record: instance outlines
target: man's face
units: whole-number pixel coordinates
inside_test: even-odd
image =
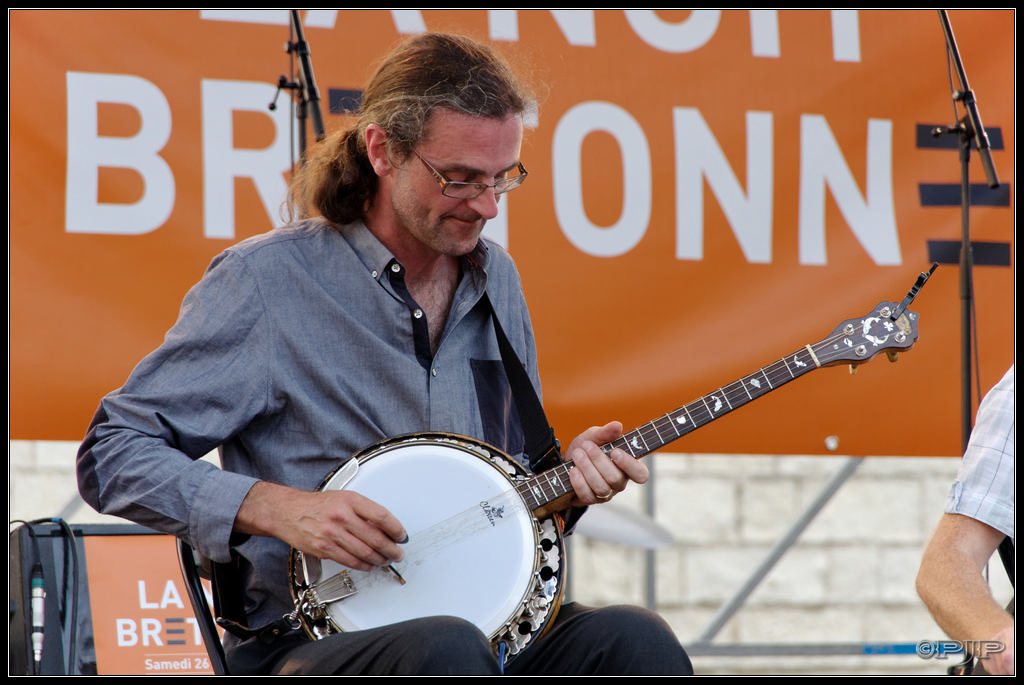
[[[475,248],[486,221],[497,216],[497,198],[491,188],[472,199],[455,199],[443,195],[441,185],[414,153],[394,171],[389,187],[390,205],[404,242],[448,256],[460,256]],[[441,108],[432,115],[424,140],[416,150],[422,158],[448,180],[491,184],[510,175],[517,174],[523,132],[521,118],[515,115],[504,119],[474,117]]]

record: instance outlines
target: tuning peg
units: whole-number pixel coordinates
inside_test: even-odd
[[[888,350],[886,354],[890,362],[894,363],[898,361],[898,351]]]

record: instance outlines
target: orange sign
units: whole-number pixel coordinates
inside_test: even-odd
[[[508,199],[490,234],[508,247],[520,267],[537,334],[546,406],[558,434],[566,440],[586,426],[617,418],[629,427],[648,421],[822,338],[842,321],[868,314],[880,300],[899,301],[935,260],[940,266],[912,306],[920,316],[920,341],[894,365],[875,359],[852,377],[840,369],[822,369],[684,438],[674,448],[688,453],[826,454],[835,437],[842,455],[956,455],[961,445],[961,287],[956,255],[963,233],[957,136],[931,130],[956,125],[965,111],[954,101],[945,39],[936,10],[491,10],[308,10],[302,16],[328,129],[345,123],[331,104],[363,85],[374,63],[404,34],[425,30],[458,30],[496,44],[539,85],[540,104],[522,152],[531,178]],[[118,386],[173,322],[184,293],[224,247],[276,225],[294,150],[290,90],[276,95],[278,79],[297,75],[283,48],[290,34],[284,10],[16,11],[10,13],[11,434],[22,439],[80,439],[101,395]],[[971,381],[984,393],[1014,360],[1014,11],[965,9],[948,15],[990,139],[1001,187],[988,189],[976,154],[970,162],[969,236],[978,244],[973,279],[978,371]]]
[[[212,674],[212,670],[177,562],[174,537],[153,535],[89,536],[83,538],[89,575],[89,588],[97,669],[99,675],[175,675]]]

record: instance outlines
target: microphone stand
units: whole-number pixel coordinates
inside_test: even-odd
[[[306,119],[308,113],[312,123],[315,138],[318,142],[326,136],[320,105],[320,99],[313,72],[308,43],[306,42],[298,10],[290,10],[290,31],[295,40],[290,40],[287,46],[287,53],[299,55],[299,74],[297,82],[291,81],[283,75],[278,78],[277,93],[284,89],[295,91],[295,110],[298,121],[299,157],[300,163],[304,159],[307,146]],[[272,110],[276,109],[276,94],[275,99],[268,107]]]
[[[971,384],[972,335],[973,327],[973,257],[969,225],[970,195],[969,171],[970,149],[973,140],[978,150],[989,187],[994,189],[1000,186],[991,156],[991,148],[986,130],[983,125],[974,95],[969,86],[964,68],[946,11],[938,10],[947,46],[947,52],[954,65],[960,89],[953,93],[954,101],[962,103],[966,110],[966,116],[953,127],[945,129],[937,129],[934,134],[955,133],[960,139],[961,187],[961,219],[962,229],[960,263],[961,330],[962,422],[962,453],[966,448],[972,428],[973,410]]]
[[[299,55],[300,69],[300,101],[309,107],[314,133],[317,141],[323,140],[325,131],[320,105],[320,99],[313,73],[309,47],[305,39],[302,25],[298,10],[294,9],[290,11],[292,29],[295,34],[294,50]],[[303,124],[302,131],[304,137],[305,130]],[[304,144],[301,151],[305,150]]]

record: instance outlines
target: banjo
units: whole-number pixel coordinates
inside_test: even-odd
[[[319,486],[320,490],[352,489],[388,508],[404,525],[409,534],[404,561],[366,573],[291,549],[289,571],[296,616],[307,635],[316,640],[332,633],[360,630],[431,615],[453,615],[469,620],[488,636],[497,656],[504,661],[514,657],[545,632],[558,610],[564,589],[565,565],[561,519],[555,513],[566,507],[574,492],[568,476],[572,463],[563,463],[533,476],[509,455],[475,439],[443,433],[421,433],[393,438],[364,449],[332,471]],[[867,316],[842,322],[830,335],[625,434],[600,448],[607,453],[620,447],[637,459],[817,368],[847,363],[854,367],[885,351],[894,362],[898,351],[909,349],[917,340],[917,315],[906,309],[916,290],[900,304],[882,302]],[[431,497],[422,495],[425,483],[430,483]],[[917,288],[930,273],[921,275]]]

